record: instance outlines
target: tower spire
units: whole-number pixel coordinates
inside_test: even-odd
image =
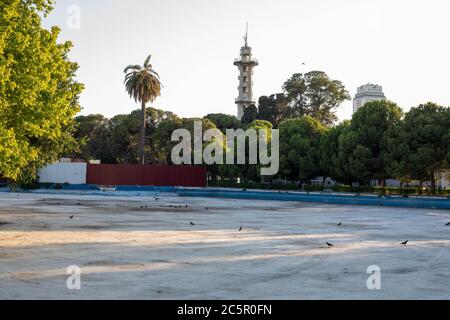
[[[244,38],[245,42],[245,47],[249,46],[248,45],[248,21],[246,24],[246,33]]]

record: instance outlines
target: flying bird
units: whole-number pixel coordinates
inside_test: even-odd
[[[333,247],[335,246],[331,243],[327,242],[326,243],[329,248]]]
[[[409,241],[408,240],[401,243],[400,244],[404,246],[406,246],[407,245]]]
[[[239,233],[240,232],[243,230],[243,226],[242,225],[239,229]]]

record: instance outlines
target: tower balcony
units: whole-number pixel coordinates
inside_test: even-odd
[[[239,58],[234,60],[234,65],[238,66],[241,65],[247,65],[258,66],[259,64],[258,60],[253,58],[246,59],[244,58]]]

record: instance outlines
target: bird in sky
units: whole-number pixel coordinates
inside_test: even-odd
[[[327,242],[326,243],[329,248],[333,247],[335,246],[331,243]]]
[[[407,245],[409,241],[408,240],[403,242],[402,241],[401,245],[406,246]]]

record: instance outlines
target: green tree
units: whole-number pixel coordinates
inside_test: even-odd
[[[351,179],[349,173],[345,171],[343,159],[339,158],[339,141],[341,136],[345,132],[350,128],[350,121],[346,120],[338,125],[331,128],[322,136],[320,143],[320,159],[319,163],[322,170],[325,176],[330,177],[335,180],[344,182],[348,183]]]
[[[208,114],[208,115],[204,117],[209,120],[213,123],[214,123],[216,127],[224,133],[228,129],[236,129],[240,128],[241,123],[240,122],[235,116],[224,114],[219,114],[221,113],[217,114]]]
[[[0,175],[13,181],[29,182],[35,178],[38,169],[75,150],[78,144],[72,135],[74,128],[74,117],[80,109],[78,97],[84,87],[73,79],[78,65],[68,60],[68,55],[72,44],[68,42],[62,43],[57,42],[60,29],[56,27],[47,30],[41,26],[41,21],[52,9],[52,0],[7,0],[0,3]]]
[[[139,143],[141,130],[141,119],[142,111],[136,110],[126,115],[120,115],[113,117],[109,122],[111,134],[110,142],[111,152],[116,163],[134,163],[139,159],[140,155]],[[152,108],[146,108],[145,129],[145,140],[144,156],[147,163],[167,163],[167,149],[171,144],[170,137],[165,136],[167,140],[163,141],[162,131],[157,129],[162,125],[165,126],[172,120],[178,122],[182,121],[177,116],[170,112]]]
[[[449,167],[450,135],[450,109],[433,103],[427,103],[411,109],[397,126],[389,130],[386,136],[385,142],[387,150],[385,154],[385,161],[388,172],[391,176],[405,180],[416,179],[422,181],[431,181],[435,189],[435,174],[438,170]]]
[[[82,142],[82,145],[79,151],[72,156],[77,157],[87,161],[92,160],[101,160],[102,163],[112,163],[113,159],[110,151],[110,139],[111,133],[109,124],[109,120],[102,115],[96,113],[95,115],[79,116],[75,118],[76,124],[76,131],[74,132],[74,136],[77,140]]]
[[[333,124],[337,119],[335,113],[338,107],[345,101],[350,99],[349,93],[341,82],[337,80],[330,79],[326,73],[321,71],[312,71],[305,74],[298,73],[293,75],[290,79],[286,81],[283,87],[289,108],[286,115],[288,117],[300,117],[305,115],[313,117],[324,125],[328,126]]]
[[[247,139],[246,147],[245,152],[245,164],[233,164],[235,165],[228,164],[220,165],[217,172],[223,179],[235,181],[238,177],[246,181],[260,181],[262,177],[261,178],[260,172],[261,166],[258,164],[249,164],[249,154],[250,150]],[[263,120],[256,120],[249,124],[243,125],[242,130],[252,129],[256,130],[257,134],[257,138],[259,139],[260,130],[264,130],[266,133],[266,137],[268,144],[269,142],[268,150],[270,150],[270,145],[272,137],[272,130],[273,126],[270,122]],[[236,137],[234,140],[234,149],[232,149],[227,145],[225,145],[225,153],[229,153],[233,154],[235,160],[237,160],[237,154],[238,140]],[[257,147],[259,150],[259,145]]]
[[[136,163],[138,159],[138,155],[140,124],[140,116],[135,113],[133,116],[130,114],[117,115],[109,120],[109,125],[111,133],[110,138],[110,148],[114,165],[115,164],[127,164]]]
[[[259,98],[258,107],[258,114],[257,119],[264,120],[270,122],[274,128],[278,128],[279,123],[284,119],[289,117],[287,102],[286,98],[285,98],[284,94],[275,94],[270,96],[263,96]]]
[[[243,118],[242,116],[241,122],[245,124],[249,124],[256,120],[258,116],[258,110],[256,106],[255,105],[251,105],[246,108],[245,107]]]
[[[156,162],[168,165],[172,164],[171,157],[171,153],[173,148],[178,142],[171,142],[172,133],[176,130],[182,128],[184,122],[179,117],[173,116],[174,117],[169,117],[162,120],[155,129],[152,137],[154,152],[155,157],[157,157]]]
[[[384,159],[385,148],[384,143],[384,137],[387,131],[395,127],[400,121],[403,114],[401,109],[395,103],[387,101],[373,101],[367,103],[356,112],[353,116],[349,129],[344,131],[339,140],[339,160],[344,166],[344,170],[350,173],[359,182],[367,185],[372,178],[383,181],[389,177]]]
[[[301,118],[291,119],[282,122],[279,127],[280,133],[280,171],[288,178],[294,180],[299,179],[304,183],[322,173],[319,163],[320,155],[320,142],[327,129],[318,121],[309,116],[305,116]]]
[[[149,55],[142,66],[138,65],[130,65],[124,69],[124,73],[126,74],[124,82],[128,93],[137,103],[137,101],[141,102],[141,127],[139,151],[140,163],[145,165],[145,142],[146,136],[145,132],[146,126],[146,104],[149,102],[153,102],[161,93],[161,83],[159,79],[159,76],[150,63],[151,55]]]

